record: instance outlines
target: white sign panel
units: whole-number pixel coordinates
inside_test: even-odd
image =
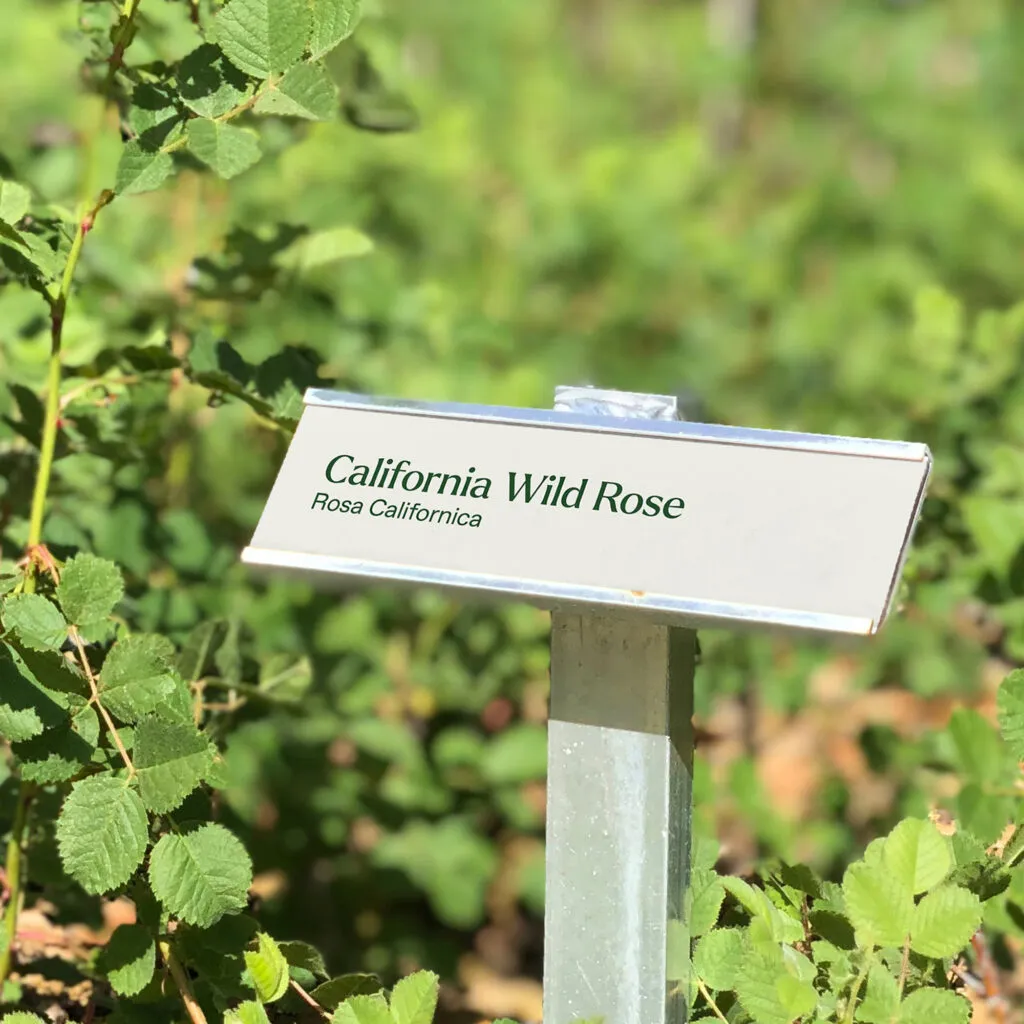
[[[353,581],[390,580],[504,595],[549,607],[600,605],[645,610],[668,622],[720,625],[745,621],[838,633],[866,634],[876,632],[888,612],[932,463],[925,445],[495,407],[405,403],[313,390],[244,560],[250,564],[329,574]]]

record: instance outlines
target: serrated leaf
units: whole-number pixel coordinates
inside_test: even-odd
[[[188,147],[195,156],[224,179],[230,179],[245,171],[259,161],[261,154],[259,139],[255,132],[228,124],[206,119],[198,118],[189,122],[187,129]]]
[[[374,249],[373,240],[353,227],[342,226],[309,233],[298,238],[275,256],[275,263],[282,268],[298,272],[308,271],[341,260],[359,257],[367,254]]]
[[[235,66],[228,61],[218,46],[207,43],[197,48],[180,61],[177,76],[178,91],[182,101],[187,107],[204,118],[218,118],[244,102],[250,93],[249,81]]]
[[[12,744],[12,751],[18,760],[21,776],[24,781],[42,784],[53,784],[67,781],[77,775],[93,758],[98,742],[100,728],[98,715],[90,706],[84,704],[74,710],[70,719],[59,726],[46,729],[42,734],[24,742]]]
[[[997,705],[999,726],[1004,739],[1009,746],[1015,758],[1019,761],[1024,761],[1024,670],[1018,669],[1008,674],[1002,682],[997,693]]]
[[[997,783],[1005,773],[1007,760],[1004,747],[991,723],[977,711],[971,708],[958,708],[953,711],[948,726],[948,731],[956,749],[959,768],[968,781],[980,784]]]
[[[394,987],[391,994],[390,1010],[395,1024],[429,1024],[433,1022],[439,994],[439,980],[437,975],[428,971],[419,971],[400,980]]]
[[[361,973],[353,973],[336,977],[316,987],[310,994],[319,1004],[329,1010],[333,1010],[346,1000],[357,995],[374,995],[382,990],[382,983],[376,975]]]
[[[864,1024],[890,1024],[896,1017],[900,1002],[899,984],[886,967],[875,963],[869,973],[863,998],[856,1008],[856,1019]]]
[[[323,121],[332,119],[338,110],[338,87],[321,64],[301,63],[290,69],[279,82],[267,87],[255,105],[254,110],[257,114],[263,114]]]
[[[125,883],[142,862],[148,842],[148,819],[141,801],[126,781],[107,775],[91,776],[74,784],[62,808],[57,822],[56,835],[64,870],[90,894],[103,894]]]
[[[23,644],[36,651],[56,651],[60,649],[67,637],[67,624],[56,605],[43,596],[36,594],[21,594],[7,599],[3,606],[2,615],[5,628],[15,634]]]
[[[953,992],[936,988],[928,987],[918,989],[907,996],[900,1006],[898,1024],[967,1024],[971,1014],[971,1005],[967,1000]]]
[[[140,795],[148,810],[155,813],[166,813],[177,808],[198,785],[213,763],[209,740],[190,722],[177,722],[154,716],[146,716],[139,720],[135,732],[133,758],[139,780]]]
[[[305,50],[310,28],[310,14],[304,0],[231,0],[215,17],[216,40],[230,61],[243,72],[264,79],[287,70],[301,59]]]
[[[141,924],[118,925],[99,959],[99,967],[108,978],[115,992],[123,996],[133,996],[142,991],[153,977],[156,961],[156,949],[153,935]]]
[[[18,182],[0,178],[0,220],[12,225],[21,220],[29,210],[31,203],[31,194],[28,188]]]
[[[740,1003],[756,1024],[789,1024],[798,1014],[791,1012],[790,1005],[806,997],[806,989],[814,997],[813,987],[785,973],[782,963],[756,954],[748,954],[741,964],[736,976],[735,990]],[[778,983],[788,978],[785,988]],[[795,983],[795,991],[790,990],[794,987],[789,983]]]
[[[350,998],[336,1008],[331,1018],[331,1024],[394,1024],[386,1001],[382,995],[359,995]]]
[[[925,891],[940,883],[953,867],[953,857],[949,838],[942,836],[932,821],[921,819],[905,819],[896,826],[886,839],[882,857],[883,864],[908,890],[912,896]]]
[[[326,979],[329,975],[323,956],[315,947],[308,943],[301,941],[287,941],[278,943],[279,948],[290,967],[302,969],[315,976]]]
[[[68,621],[79,626],[90,624],[108,617],[124,595],[124,580],[116,563],[85,553],[74,555],[66,564],[56,591],[58,600]]]
[[[263,1006],[258,1001],[250,1000],[241,1003],[236,1007],[227,1011],[224,1015],[224,1024],[269,1024],[269,1019]]]
[[[0,645],[0,736],[13,743],[26,741],[41,734],[45,728],[57,727],[68,719],[66,710],[24,673],[7,645]]]
[[[966,889],[958,886],[947,885],[925,895],[915,908],[910,931],[911,937],[911,948],[922,955],[942,959],[954,956],[967,946],[980,925],[982,917],[982,905],[978,897]]]
[[[0,1024],[47,1024],[42,1018],[33,1013],[20,1011],[6,1014],[0,1019]]]
[[[18,231],[4,221],[0,221],[0,251],[0,257],[12,272],[28,281],[34,286],[56,279],[61,273],[61,259],[42,238],[28,230]],[[10,251],[9,256],[5,256],[4,249]]]
[[[116,173],[114,191],[121,196],[126,196],[143,193],[157,189],[170,177],[174,169],[173,161],[170,155],[159,150],[146,149],[136,140],[129,140],[124,143]]]
[[[249,856],[242,843],[222,825],[210,823],[184,834],[166,834],[159,840],[150,857],[149,877],[154,894],[169,911],[187,923],[208,928],[225,914],[241,910],[246,904],[248,890],[252,882],[252,868]]]
[[[724,888],[745,907],[752,916],[763,921],[766,926],[774,942],[797,942],[803,938],[803,929],[800,922],[775,907],[763,891],[736,877],[728,876],[720,879]]]
[[[361,0],[308,0],[311,11],[311,31],[309,47],[311,58],[315,60],[323,57],[352,34],[357,26],[361,12]]]
[[[128,115],[130,126],[136,137],[135,141],[141,150],[154,153],[180,136],[184,116],[183,112],[177,101],[177,95],[164,83],[143,82],[134,87]]]
[[[695,948],[693,958],[693,969],[698,977],[710,988],[716,990],[730,990],[734,987],[742,957],[744,945],[742,932],[732,928],[723,928],[710,931],[700,939]]]
[[[694,939],[711,930],[717,922],[725,896],[725,890],[716,871],[708,869],[694,869],[691,873],[688,897],[690,901],[690,934]]]
[[[119,718],[127,722],[137,721],[141,716],[152,712],[163,702],[172,697],[176,688],[176,681],[171,669],[171,660],[174,654],[173,644],[164,637],[153,634],[134,634],[119,641],[111,648],[102,667],[98,685],[103,704]]]
[[[289,986],[289,977],[288,962],[273,938],[262,931],[257,936],[258,949],[245,951],[244,958],[254,988],[260,1001],[265,1004],[274,1002],[282,998]]]
[[[847,914],[855,930],[859,944],[865,946],[902,946],[909,931],[914,908],[913,899],[904,883],[883,866],[861,863],[851,865],[844,876],[843,891]]]

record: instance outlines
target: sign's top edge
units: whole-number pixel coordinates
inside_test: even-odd
[[[931,454],[927,445],[909,442],[814,434],[668,420],[632,419],[539,409],[399,399],[313,388],[308,388],[303,399],[306,405],[522,425],[553,426],[586,431],[671,438],[800,450],[931,463]]]

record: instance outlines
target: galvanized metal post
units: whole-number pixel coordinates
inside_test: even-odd
[[[696,640],[694,630],[658,625],[623,611],[557,612],[552,615],[550,720],[549,725],[544,986],[544,1024],[561,1024],[594,1019],[610,1024],[681,1024],[686,1015],[688,937],[683,915],[689,863],[693,740],[691,723]],[[675,398],[573,387],[556,389],[556,409],[596,415],[661,419],[677,419]]]

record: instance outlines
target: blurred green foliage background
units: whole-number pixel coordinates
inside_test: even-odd
[[[84,284],[65,330],[68,365],[90,368],[105,347],[226,338],[253,364],[291,344],[308,349],[307,381],[386,395],[548,407],[557,383],[582,383],[681,395],[691,418],[754,426],[925,441],[937,466],[909,569],[903,611],[876,643],[835,646],[768,637],[704,634],[697,717],[707,730],[696,770],[699,827],[724,837],[725,866],[741,869],[763,854],[805,859],[833,873],[902,813],[925,813],[936,803],[970,815],[972,802],[946,783],[967,755],[938,727],[958,699],[986,709],[994,679],[1024,656],[1024,416],[1022,265],[1024,254],[1024,10],[1010,0],[373,0],[352,48],[331,57],[357,117],[361,60],[415,107],[416,131],[365,133],[343,124],[264,127],[269,159],[228,188],[187,170],[169,192],[119,202],[106,211],[83,256]],[[83,546],[124,565],[134,583],[133,620],[181,636],[211,616],[230,620],[239,680],[274,674],[273,656],[309,656],[312,683],[296,703],[241,709],[222,813],[244,833],[262,877],[268,926],[277,936],[301,935],[325,949],[335,968],[397,972],[417,963],[451,975],[470,948],[499,972],[538,974],[541,938],[547,617],[530,609],[465,607],[425,594],[320,595],[303,585],[255,580],[238,565],[287,441],[241,405],[208,406],[204,392],[181,379],[173,389],[134,387],[130,416],[106,405],[82,406],[73,425],[106,443],[131,443],[140,459],[128,466],[72,450],[60,460],[47,535],[55,549]],[[77,134],[96,110],[75,96],[74,2],[5,0],[0,38],[0,156],[46,201],[70,203],[84,174]],[[318,226],[356,225],[376,241],[374,253],[283,283],[263,279],[260,255],[283,225]],[[44,304],[31,291],[0,289],[0,378],[39,392],[49,348]],[[0,499],[8,543],[23,539],[26,498],[11,483],[21,448],[11,425],[32,415],[24,393],[3,391]],[[148,3],[133,57],[174,60],[192,48],[184,2]],[[819,765],[796,809],[776,803],[769,752],[805,724],[815,737],[804,758]],[[820,752],[838,716],[848,716],[852,769]],[[87,164],[102,173],[117,161],[117,139]],[[861,798],[882,779],[881,799]]]

